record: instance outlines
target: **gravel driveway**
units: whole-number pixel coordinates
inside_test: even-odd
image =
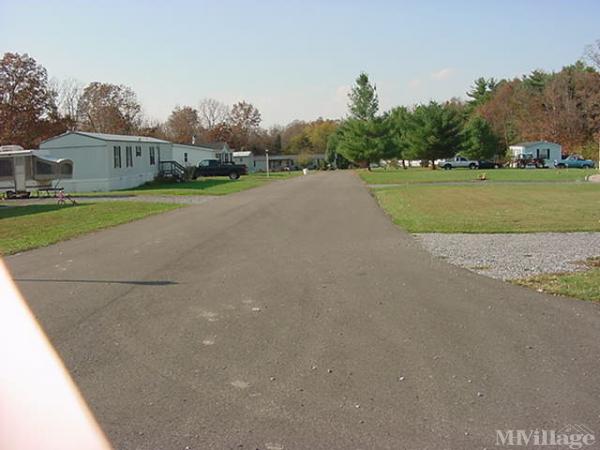
[[[542,273],[569,272],[586,269],[580,262],[588,258],[600,255],[600,232],[576,232],[574,233],[535,233],[513,234],[445,234],[435,233],[414,235],[417,239],[429,252],[450,262],[487,276],[504,280],[530,277]]]

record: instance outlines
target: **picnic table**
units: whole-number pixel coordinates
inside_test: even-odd
[[[57,197],[58,193],[64,191],[64,188],[60,187],[56,188],[48,187],[50,188],[38,188],[36,192],[37,192],[37,198],[42,197],[41,193],[45,193],[45,197]]]

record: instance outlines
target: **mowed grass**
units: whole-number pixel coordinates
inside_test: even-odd
[[[400,187],[380,188],[373,191],[380,204],[399,226],[413,233],[498,233],[600,231],[600,184],[533,184],[529,185],[517,184],[487,184],[465,185],[410,184]]]
[[[587,300],[600,302],[600,259],[593,259],[588,264],[591,268],[584,272],[580,272],[557,274],[545,274],[526,279],[513,281],[517,284],[528,287],[548,293],[558,295],[562,295]]]
[[[390,170],[376,169],[370,172],[366,170],[358,170],[360,177],[368,184],[388,184],[454,182],[463,182],[476,181],[481,174],[485,173],[487,179],[491,181],[510,182],[565,182],[582,181],[589,175],[599,172],[594,169],[515,169],[508,168],[480,170],[459,169],[445,170],[441,169],[433,170],[426,168],[410,168],[408,169],[394,169]]]
[[[0,207],[0,254],[6,255],[48,245],[96,230],[136,220],[148,216],[177,208],[182,205],[158,203],[124,202],[103,202],[101,203],[87,203],[74,206],[42,205],[36,205],[5,207]]]
[[[84,193],[75,195],[87,196],[124,195],[211,195],[219,196],[226,195],[246,190],[264,185],[273,181],[287,179],[300,175],[303,172],[273,172],[268,178],[266,173],[258,173],[246,175],[237,180],[231,180],[227,177],[220,177],[202,178],[194,181],[177,183],[171,182],[151,182],[139,187],[132,189],[107,192]]]

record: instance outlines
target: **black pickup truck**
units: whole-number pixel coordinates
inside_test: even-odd
[[[237,179],[242,175],[247,175],[247,168],[245,165],[229,163],[223,163],[216,159],[208,159],[199,162],[195,172],[195,178],[202,176],[203,177],[226,176],[233,180]]]

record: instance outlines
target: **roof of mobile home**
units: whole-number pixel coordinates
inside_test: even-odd
[[[556,143],[547,141],[525,141],[527,142],[522,142],[510,145],[510,147],[529,147],[539,145],[545,145],[549,144],[554,145],[561,145]]]
[[[42,142],[48,142],[71,134],[75,134],[92,138],[105,141],[133,142],[155,143],[164,144],[168,144],[171,142],[151,137],[140,136],[122,135],[99,133],[76,131],[70,131],[60,135],[50,138]]]

